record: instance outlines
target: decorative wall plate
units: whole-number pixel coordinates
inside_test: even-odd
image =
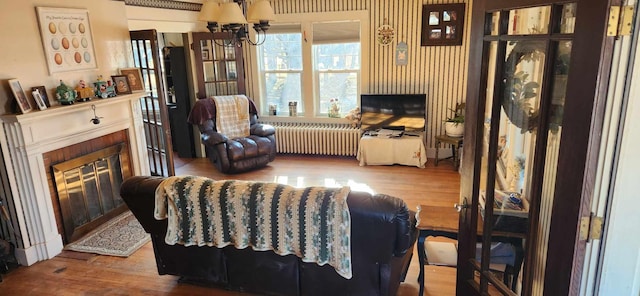
[[[377,28],[376,33],[376,39],[378,43],[378,44],[386,46],[392,43],[395,37],[395,29],[387,24],[385,19],[385,24]]]

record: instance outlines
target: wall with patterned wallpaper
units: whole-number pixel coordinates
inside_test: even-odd
[[[365,50],[369,50],[368,84],[362,88],[368,93],[427,93],[427,145],[431,156],[434,148],[433,137],[444,132],[442,125],[444,119],[451,115],[449,108],[454,108],[457,103],[465,100],[467,73],[468,39],[472,0],[313,0],[269,0],[276,14],[292,14],[366,10],[370,13],[369,44],[364,45]],[[161,32],[173,32],[206,31],[204,24],[194,22],[197,12],[191,3],[165,1],[161,0],[125,0],[129,26],[139,29],[143,26],[156,28]],[[461,46],[420,46],[422,4],[447,4],[449,3],[466,3],[463,42]],[[384,24],[385,18],[395,30],[395,39],[389,46],[382,46],[376,43],[374,36],[378,27]],[[256,94],[257,87],[250,66],[254,64],[248,48],[245,46],[245,73],[247,77],[247,92],[250,97],[259,98]],[[394,55],[396,46],[400,40],[408,44],[408,61],[406,66],[396,65]],[[168,10],[166,5],[173,6]]]
[[[365,10],[370,13],[369,44],[364,45],[364,49],[369,51],[369,61],[362,61],[369,64],[368,77],[368,84],[362,87],[366,93],[427,93],[427,148],[431,157],[434,149],[433,136],[443,133],[442,121],[451,114],[450,108],[454,108],[456,103],[465,101],[467,74],[468,39],[472,0],[313,0],[270,0],[276,14],[291,14]],[[420,46],[420,40],[423,4],[447,4],[450,3],[466,3],[464,32],[462,46]],[[205,31],[204,25],[192,22],[198,13],[191,8],[182,6],[182,10],[142,7],[134,5],[146,6],[156,2],[140,0],[125,0],[130,27],[143,26],[147,27],[152,24],[161,32],[166,32],[168,27],[177,32]],[[389,46],[383,46],[376,43],[376,29],[385,23],[395,29],[395,39]],[[396,65],[395,56],[396,45],[401,41],[407,43],[408,62],[405,66]],[[248,47],[245,47],[245,71],[248,81],[253,81],[252,72],[248,67],[253,63]],[[257,98],[250,86],[247,95]],[[166,16],[170,12],[171,17]]]
[[[464,101],[466,93],[468,45],[469,28],[471,12],[471,1],[449,0],[422,1],[410,0],[318,0],[314,1],[300,0],[270,0],[276,14],[301,13],[315,13],[341,11],[369,10],[370,16],[370,40],[368,46],[370,58],[369,71],[369,83],[363,87],[369,93],[427,93],[427,148],[434,148],[433,137],[444,132],[442,121],[451,114],[450,108],[455,108],[456,103]],[[461,46],[420,46],[420,40],[422,17],[422,4],[433,4],[462,3],[466,3],[463,42]],[[389,46],[383,46],[376,43],[376,29],[384,24],[386,18],[389,25],[395,29],[395,39]],[[396,46],[400,40],[408,44],[408,62],[406,66],[396,66],[395,55]],[[255,80],[247,76],[248,84]],[[244,65],[251,65],[252,61],[248,60]],[[248,89],[255,89],[250,84]],[[246,70],[249,76],[251,71]],[[251,55],[245,54],[249,59]]]

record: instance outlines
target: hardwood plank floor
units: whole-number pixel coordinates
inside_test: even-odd
[[[364,190],[391,195],[403,199],[413,211],[420,204],[451,206],[458,200],[460,182],[458,173],[454,171],[451,162],[441,162],[437,168],[430,159],[425,169],[405,166],[372,166],[360,167],[354,157],[303,156],[297,155],[278,155],[275,161],[266,168],[242,174],[232,175],[220,174],[207,159],[176,159],[176,175],[199,175],[217,179],[231,179],[265,181],[275,181],[296,186],[329,186],[335,184],[351,186],[352,190]],[[124,258],[66,252],[52,259],[37,263],[29,267],[20,267],[3,276],[4,280],[0,285],[0,295],[249,295],[245,293],[231,292],[220,289],[190,285],[177,282],[177,276],[158,276],[152,246],[149,242],[130,257]],[[455,295],[455,268],[436,266],[425,266],[425,295]],[[401,284],[399,295],[418,295],[418,258],[414,247],[414,254],[405,283]]]

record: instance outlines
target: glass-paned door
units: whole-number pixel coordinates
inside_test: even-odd
[[[157,35],[156,30],[143,30],[141,31],[130,31],[131,42],[135,66],[141,70],[145,88],[151,94],[140,99],[145,134],[147,147],[147,153],[150,165],[150,171],[152,175],[163,176],[172,176],[176,174],[174,168],[170,127],[164,87],[162,80],[160,66],[161,65]]]
[[[560,172],[572,167],[584,167],[585,159],[562,160],[561,142],[565,146],[578,144],[574,139],[568,141],[562,124],[577,118],[591,119],[592,108],[578,108],[567,111],[567,101],[589,100],[587,104],[593,104],[596,91],[584,99],[574,95],[580,86],[574,82],[574,89],[569,87],[570,75],[596,83],[598,68],[594,68],[589,72],[572,72],[572,56],[596,54],[596,51],[573,47],[576,40],[587,40],[585,33],[577,34],[580,27],[576,27],[578,5],[587,14],[602,16],[602,21],[606,20],[606,11],[598,12],[584,2],[528,1],[496,2],[482,1],[474,2],[473,17],[478,29],[472,31],[472,49],[470,61],[470,81],[466,117],[477,123],[465,137],[465,163],[462,178],[469,177],[472,182],[461,182],[461,197],[471,197],[471,205],[461,212],[457,290],[458,295],[544,295],[545,278],[549,276],[547,262],[556,260],[558,254],[549,255],[548,250],[564,242],[551,241],[552,220],[579,209],[581,204],[569,205],[558,192],[574,186],[584,186],[583,180],[578,178],[578,183],[561,182]],[[603,39],[595,38],[589,41],[597,50],[602,45]],[[588,148],[586,144],[577,148],[585,155]],[[571,222],[577,228],[577,217]],[[574,234],[566,234],[575,242]],[[567,271],[571,274],[571,260]],[[573,259],[572,251],[566,255]],[[577,200],[582,198],[578,190]],[[587,137],[579,141],[589,141]]]
[[[244,67],[242,55],[242,47],[238,44],[230,43],[228,33],[211,33],[197,32],[193,34],[193,47],[196,64],[198,91],[197,96],[199,99],[217,95],[222,95],[245,94],[244,73]]]

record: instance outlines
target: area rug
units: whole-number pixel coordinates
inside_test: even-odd
[[[150,240],[150,236],[144,230],[133,214],[129,210],[102,225],[78,240],[65,246],[65,250],[123,257],[128,257]]]

